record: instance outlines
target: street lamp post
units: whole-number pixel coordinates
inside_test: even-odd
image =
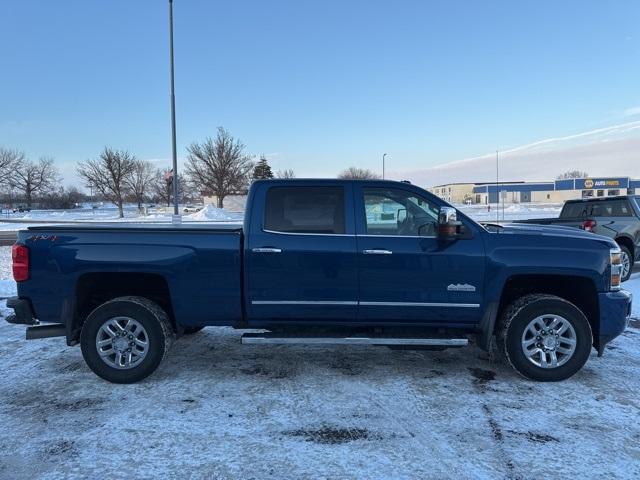
[[[173,179],[174,215],[173,220],[179,223],[178,190],[178,178],[177,161],[176,138],[175,102],[174,79],[174,59],[173,36],[173,0],[169,0],[169,23],[170,45],[170,90],[171,112],[172,142],[172,149]]]
[[[382,178],[385,179],[385,158],[387,155],[387,153],[384,153],[382,159]]]

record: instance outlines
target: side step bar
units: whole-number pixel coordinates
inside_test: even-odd
[[[447,347],[462,347],[468,345],[468,339],[464,338],[409,338],[393,337],[389,338],[377,337],[331,337],[275,336],[271,334],[259,334],[249,333],[243,335],[241,340],[243,344],[304,344],[327,345],[373,345],[388,346],[393,345]]]

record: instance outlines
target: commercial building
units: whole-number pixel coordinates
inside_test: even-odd
[[[614,196],[630,194],[640,194],[640,181],[626,177],[592,177],[587,178],[559,180],[547,182],[524,182],[474,183],[457,183],[435,186],[429,190],[446,201],[454,203],[471,203],[478,204],[497,203],[498,199],[507,203],[526,203],[530,202],[543,203],[557,203],[572,199]]]

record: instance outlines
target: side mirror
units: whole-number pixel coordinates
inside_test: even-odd
[[[438,236],[441,240],[450,241],[455,240],[458,236],[458,230],[462,223],[457,220],[457,212],[455,208],[451,207],[441,207],[439,212],[438,221]]]

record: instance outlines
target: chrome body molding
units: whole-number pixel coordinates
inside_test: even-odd
[[[441,307],[464,308],[479,308],[481,304],[473,303],[436,303],[414,302],[388,302],[346,301],[289,301],[285,300],[271,301],[273,300],[257,301],[251,301],[252,305],[337,305],[354,306],[358,305],[365,306],[395,306],[424,307]]]
[[[267,300],[265,301],[251,301],[252,305],[349,305],[353,306],[358,305],[358,301],[285,301],[287,300],[279,301],[273,301]]]

